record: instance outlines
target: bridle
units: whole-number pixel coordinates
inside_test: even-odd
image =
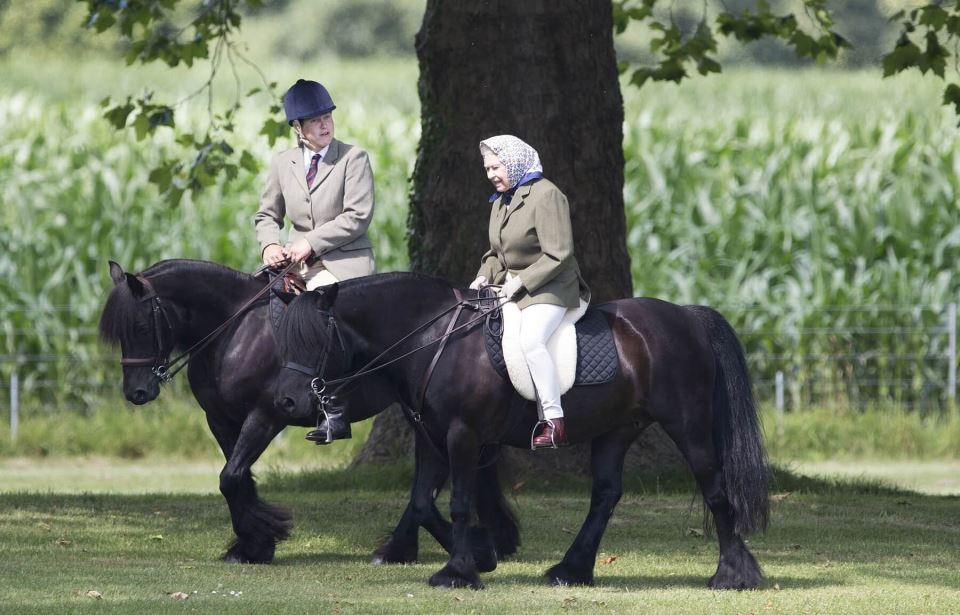
[[[153,324],[154,337],[154,354],[150,357],[122,357],[120,361],[121,365],[133,367],[152,366],[151,372],[162,382],[168,381],[173,375],[168,375],[167,361],[168,362],[170,351],[164,352],[163,345],[161,320],[165,323],[167,331],[172,335],[173,328],[168,317],[162,307],[160,298],[152,284],[143,276],[137,274],[136,279],[147,289],[147,293],[139,299],[139,303],[150,301]]]
[[[120,362],[122,366],[140,367],[145,366],[152,366],[151,371],[161,383],[169,382],[178,372],[185,368],[194,355],[208,345],[228,327],[269,291],[279,281],[299,263],[291,261],[276,277],[242,305],[237,311],[206,336],[171,360],[169,356],[172,351],[172,347],[165,352],[163,351],[161,318],[165,323],[172,338],[173,326],[162,306],[160,298],[152,284],[146,277],[137,274],[136,278],[147,290],[146,294],[138,300],[142,302],[151,301],[154,327],[154,356],[142,358],[136,357],[122,357]]]

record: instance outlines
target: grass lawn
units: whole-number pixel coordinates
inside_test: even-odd
[[[438,546],[423,532],[420,564],[379,568],[368,564],[370,553],[397,520],[406,500],[405,482],[386,473],[378,479],[341,471],[307,476],[264,472],[263,495],[293,510],[297,526],[291,539],[279,546],[275,563],[262,566],[229,566],[216,560],[230,536],[228,511],[216,493],[182,493],[202,489],[188,477],[179,493],[61,493],[62,485],[79,479],[64,465],[61,487],[52,479],[47,493],[22,493],[6,477],[17,469],[6,464],[0,498],[0,610],[5,613],[184,613],[513,613],[517,612],[668,613],[944,613],[960,611],[960,589],[956,576],[960,561],[960,500],[870,487],[784,480],[772,505],[771,530],[749,541],[768,578],[768,586],[753,592],[713,592],[703,587],[716,566],[717,543],[690,530],[700,526],[699,507],[688,493],[627,492],[611,521],[592,588],[554,588],[543,585],[542,572],[561,557],[587,510],[587,497],[579,491],[516,493],[514,503],[522,524],[523,544],[519,553],[482,578],[488,587],[482,591],[432,589],[425,580],[446,561]],[[208,468],[196,463],[186,473],[201,476]],[[169,596],[176,591],[190,596],[181,602]],[[139,491],[132,479],[124,491]],[[142,475],[141,486],[156,475]]]
[[[789,467],[792,471],[808,476],[831,478],[840,478],[879,481],[907,490],[936,495],[960,495],[960,460],[928,461],[897,460],[895,461],[815,461],[791,463]]]

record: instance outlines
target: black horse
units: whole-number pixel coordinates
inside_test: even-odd
[[[187,372],[190,386],[227,461],[220,475],[220,490],[227,501],[236,538],[222,557],[230,563],[259,563],[272,561],[277,543],[290,535],[291,519],[289,512],[259,499],[251,467],[273,439],[286,425],[317,426],[317,412],[306,405],[294,416],[278,411],[273,402],[274,381],[280,369],[277,343],[266,298],[243,311],[243,306],[267,285],[264,280],[210,262],[184,260],[170,260],[157,263],[139,274],[126,274],[118,264],[110,262],[110,274],[115,284],[106,302],[100,321],[100,335],[107,343],[119,343],[122,353],[124,395],[134,404],[142,405],[158,397],[161,382],[154,369],[167,365],[171,352],[192,347],[234,316],[240,314],[206,346],[190,357]],[[417,440],[415,473],[410,502],[392,536],[374,554],[374,563],[407,563],[418,559],[418,527],[424,526],[449,552],[452,544],[452,526],[438,513],[434,501],[448,474],[447,466]],[[475,531],[476,554],[485,570],[496,566],[496,557],[514,553],[519,542],[518,526],[500,491],[495,463],[484,469],[487,487],[476,494],[498,529],[492,536]],[[348,398],[358,420],[384,408],[395,399],[395,391],[381,375],[373,375]]]
[[[678,446],[693,472],[715,524],[720,546],[719,565],[708,584],[712,588],[753,588],[763,582],[760,568],[741,537],[766,526],[768,517],[767,466],[754,400],[742,350],[733,329],[717,311],[701,306],[682,307],[654,299],[625,299],[596,306],[611,325],[620,360],[619,374],[608,384],[574,388],[562,397],[570,440],[591,441],[593,485],[590,511],[580,531],[561,561],[545,573],[554,584],[591,584],[597,550],[608,521],[621,495],[625,452],[647,425],[657,421]],[[494,441],[527,448],[537,416],[532,402],[516,408],[513,386],[497,374],[487,358],[479,323],[451,335],[426,391],[422,391],[424,374],[436,352],[419,351],[383,368],[401,399],[414,409],[423,398],[422,419],[426,435],[447,454],[450,468],[453,545],[448,563],[429,579],[432,586],[481,586],[470,540],[476,488],[481,447]],[[298,296],[288,307],[280,323],[281,356],[287,366],[325,366],[319,381],[297,369],[284,369],[277,380],[277,405],[289,408],[309,408],[324,381],[330,394],[336,392],[335,380],[345,387],[348,377],[392,345],[402,334],[416,329],[456,301],[454,290],[443,280],[410,274],[386,274],[344,282]],[[442,336],[454,316],[439,319],[382,358],[379,365]],[[491,522],[479,513],[479,524]]]

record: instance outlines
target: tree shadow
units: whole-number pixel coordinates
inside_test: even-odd
[[[594,577],[594,587],[600,589],[618,588],[632,591],[672,589],[703,589],[709,591],[726,591],[724,590],[711,590],[707,587],[708,577],[693,575],[669,575],[665,576],[643,575],[604,575]],[[776,584],[781,588],[800,589],[813,589],[847,585],[841,579],[803,578],[781,576],[768,578],[757,590],[773,589]],[[490,579],[524,585],[550,585],[544,574],[536,575],[520,573],[499,574],[490,572]]]
[[[370,564],[370,556],[357,554],[350,554],[331,552],[317,552],[319,553],[295,554],[282,554],[275,556],[272,565],[285,566],[337,564]]]

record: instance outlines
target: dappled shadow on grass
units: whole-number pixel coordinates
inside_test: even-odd
[[[411,465],[403,463],[353,468],[323,469],[307,469],[294,471],[272,470],[262,474],[261,485],[266,491],[335,491],[348,490],[387,491],[408,490],[414,473]],[[787,466],[771,465],[769,483],[771,493],[786,491],[801,493],[837,494],[846,493],[872,495],[911,495],[915,492],[897,488],[877,479],[808,477],[797,473]],[[699,493],[691,473],[685,472],[639,472],[627,473],[624,478],[624,494],[644,496]],[[522,493],[564,493],[589,495],[592,484],[591,477],[582,475],[554,475],[535,481],[527,481],[515,487]]]
[[[408,464],[393,464],[380,466],[366,466],[358,468],[320,469],[306,469],[293,471],[279,470],[272,470],[262,473],[260,483],[265,491],[280,491],[315,492],[354,490],[377,491],[387,491],[408,490],[412,482],[413,468]]]
[[[709,576],[683,575],[610,575],[595,571],[594,587],[601,589],[621,589],[630,591],[674,589],[702,589],[706,591],[721,591],[707,588]],[[770,589],[777,585],[782,589],[812,589],[842,586],[847,584],[840,579],[818,578],[806,578],[777,576],[767,578],[758,590]],[[510,573],[501,574],[496,572],[483,576],[491,581],[503,582],[521,585],[550,585],[544,572],[540,574]]]
[[[851,478],[827,477],[812,477],[799,474],[787,466],[772,466],[770,481],[770,490],[818,494],[834,494],[847,493],[863,495],[913,495],[917,493],[899,488],[881,480],[863,477]]]
[[[271,565],[284,566],[316,565],[339,564],[369,564],[371,557],[366,555],[331,552],[318,552],[302,554],[282,554],[278,552]]]

